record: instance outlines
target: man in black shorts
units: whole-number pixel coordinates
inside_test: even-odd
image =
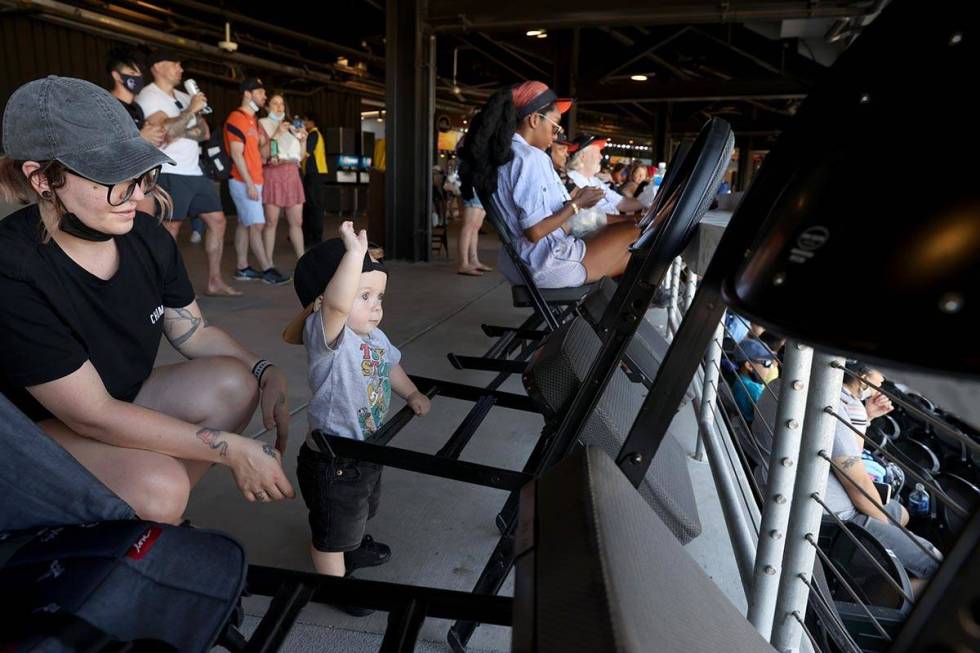
[[[218,193],[212,180],[204,175],[199,165],[200,143],[210,138],[210,129],[199,112],[207,105],[207,97],[202,92],[192,97],[176,88],[181,84],[183,71],[179,55],[171,51],[159,50],[150,54],[147,60],[147,68],[154,79],[141,90],[136,99],[146,117],[146,124],[162,125],[165,131],[163,152],[176,162],[176,166],[165,166],[160,175],[159,184],[173,199],[173,219],[164,225],[176,240],[183,218],[199,215],[208,226],[205,241],[208,269],[207,296],[237,296],[243,294],[228,285],[222,278],[220,268],[226,220]]]

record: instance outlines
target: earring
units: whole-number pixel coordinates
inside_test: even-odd
[[[45,190],[40,193],[41,198],[46,201],[51,201],[54,199],[54,195],[52,191],[48,190]]]

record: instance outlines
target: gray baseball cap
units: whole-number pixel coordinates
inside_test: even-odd
[[[76,173],[91,180],[108,185],[132,179],[164,163],[176,163],[159,149],[142,138],[131,117],[119,101],[105,90],[87,81],[68,77],[49,76],[23,84],[11,95],[3,113],[2,132],[4,154],[13,159],[37,161],[57,160]]]

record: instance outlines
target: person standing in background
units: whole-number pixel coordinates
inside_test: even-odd
[[[273,268],[266,253],[263,237],[265,218],[262,204],[263,160],[269,155],[270,145],[263,129],[259,125],[255,114],[266,104],[265,86],[259,78],[248,78],[240,86],[243,101],[227,118],[224,127],[225,148],[234,163],[229,181],[229,193],[236,206],[239,222],[235,237],[235,245],[237,261],[235,278],[244,281],[260,279],[266,283],[276,285],[288,283],[290,279]],[[261,271],[252,268],[247,261],[249,248],[255,257]]]
[[[306,142],[306,157],[301,166],[303,173],[303,181],[306,201],[303,207],[303,227],[304,245],[307,250],[323,241],[324,218],[326,206],[325,187],[326,176],[328,172],[325,143],[318,127],[318,117],[312,113],[307,113],[305,120],[305,129],[308,135]]]
[[[162,126],[165,132],[162,151],[177,163],[161,172],[159,184],[173,199],[173,218],[163,223],[173,237],[177,239],[182,219],[199,214],[208,226],[205,248],[208,264],[207,296],[241,296],[241,292],[229,286],[222,277],[220,268],[226,221],[220,199],[213,182],[203,174],[199,164],[200,150],[199,143],[208,139],[210,135],[209,127],[199,114],[207,105],[207,97],[201,92],[192,97],[176,88],[181,83],[183,72],[180,55],[170,50],[157,50],[148,57],[147,66],[153,77],[154,82],[145,86],[135,98],[144,113],[148,124]]]
[[[106,63],[106,71],[113,84],[110,92],[123,106],[134,122],[142,137],[158,148],[163,145],[165,131],[162,126],[153,124],[147,125],[143,111],[139,104],[135,102],[136,96],[145,85],[145,81],[133,51],[120,48],[115,48],[109,51]]]
[[[271,266],[275,267],[274,254],[277,228],[280,212],[285,209],[289,230],[289,239],[298,260],[304,253],[304,236],[302,227],[303,207],[306,198],[300,172],[300,164],[306,156],[307,133],[302,122],[292,123],[289,119],[288,108],[282,94],[272,94],[267,103],[267,116],[258,121],[270,140],[270,155],[263,168],[263,184],[262,199],[265,216],[265,226],[263,230],[263,238],[267,256]]]

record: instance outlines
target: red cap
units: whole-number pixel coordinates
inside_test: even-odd
[[[565,113],[571,108],[573,100],[569,98],[558,98],[552,90],[545,84],[539,81],[527,81],[512,87],[512,100],[518,111],[518,118],[521,119],[554,103],[559,113]]]

